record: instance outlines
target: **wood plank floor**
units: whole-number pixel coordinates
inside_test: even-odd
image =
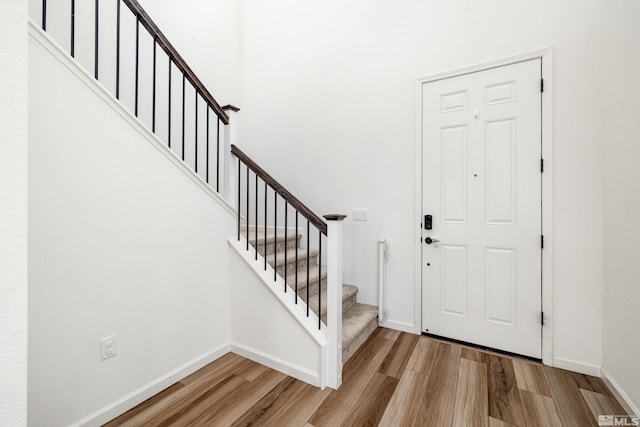
[[[625,414],[624,410],[600,379],[426,337],[378,328],[345,367],[342,387],[338,390],[321,390],[237,355],[229,353],[108,423],[104,426],[286,426],[305,427],[314,426],[423,426],[542,427],[557,426],[598,427],[597,415]]]

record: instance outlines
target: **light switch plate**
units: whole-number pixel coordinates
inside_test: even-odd
[[[356,221],[367,221],[368,211],[368,209],[365,209],[360,208],[356,209],[353,209],[353,220]]]
[[[100,344],[101,342],[101,360],[104,360],[113,357],[117,355],[117,344],[116,335],[112,335],[101,339]]]

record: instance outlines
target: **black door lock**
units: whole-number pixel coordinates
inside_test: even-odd
[[[424,220],[424,228],[427,230],[431,230],[432,228],[432,215],[425,215]]]

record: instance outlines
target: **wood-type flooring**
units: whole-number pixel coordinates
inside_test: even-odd
[[[108,423],[104,426],[277,426],[314,427],[329,426],[422,426],[435,427],[458,426],[501,427],[598,427],[598,415],[618,415],[626,413],[600,379],[427,337],[378,328],[345,366],[342,385],[339,390],[319,389],[237,355],[229,353]]]

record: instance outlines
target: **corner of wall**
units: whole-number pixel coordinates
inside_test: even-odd
[[[0,53],[3,59],[0,68],[0,195],[0,292],[0,356],[0,423],[19,426],[27,423],[27,402],[28,282],[27,189],[28,173],[27,166],[28,126],[27,97],[28,81],[27,76],[28,64],[27,33],[25,24],[27,20],[27,3],[20,1],[7,1],[2,3],[2,12],[0,16]]]

